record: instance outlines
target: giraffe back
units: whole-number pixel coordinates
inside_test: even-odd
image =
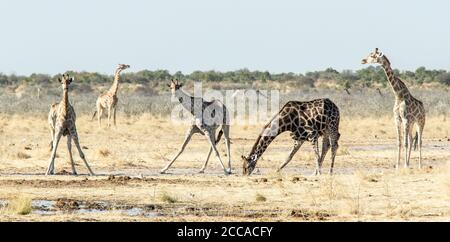
[[[296,140],[314,141],[315,140],[326,133],[338,133],[340,115],[338,107],[329,99],[317,99],[310,101],[303,102],[297,101],[290,101],[281,109],[278,115],[278,120],[281,132],[287,131],[291,131],[291,137]]]

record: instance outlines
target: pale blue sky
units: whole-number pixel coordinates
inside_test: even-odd
[[[312,1],[262,0],[98,0],[0,0],[1,7],[0,22],[0,72],[21,74],[40,73],[55,74],[70,70],[112,73],[118,62],[132,65],[132,71],[147,69],[167,69],[172,72],[180,70],[187,73],[197,70],[215,70],[224,71],[245,68],[275,72],[293,72],[300,73],[332,67],[338,70],[363,68],[359,61],[377,46],[390,57],[394,68],[413,70],[420,66],[438,69],[450,69],[450,1],[442,0],[417,1],[413,0],[376,0],[371,1],[353,0],[316,0]]]

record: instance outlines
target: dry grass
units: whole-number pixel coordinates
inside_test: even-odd
[[[111,155],[111,151],[107,150],[109,149],[103,148],[105,149],[100,149],[98,150],[98,154],[103,157],[107,157]]]
[[[22,160],[25,159],[30,159],[31,157],[31,156],[23,152],[17,152],[16,156],[17,158]]]
[[[172,195],[165,191],[164,191],[162,192],[161,193],[159,198],[162,202],[167,203],[177,203],[178,201],[178,199],[173,195]]]
[[[32,199],[29,197],[21,194],[16,196],[9,200],[8,204],[5,209],[6,212],[9,213],[20,215],[27,215],[31,213],[32,209]]]
[[[264,196],[258,193],[257,193],[255,197],[255,200],[258,202],[266,202],[267,200],[268,199]]]
[[[77,213],[42,216],[34,213],[25,216],[9,213],[0,220],[63,221],[71,220],[134,221],[295,221],[303,220],[324,221],[389,221],[393,220],[430,221],[450,221],[450,184],[448,170],[443,167],[450,159],[447,139],[450,122],[442,122],[442,117],[428,117],[424,145],[424,169],[417,170],[417,152],[412,152],[411,169],[397,172],[393,168],[396,151],[395,130],[390,116],[377,119],[343,118],[341,124],[340,154],[336,157],[335,175],[311,176],[315,167],[315,156],[311,144],[305,143],[289,165],[279,173],[274,172],[285,159],[293,144],[288,134],[283,134],[272,143],[257,165],[256,173],[249,177],[242,177],[240,155],[247,155],[261,129],[261,125],[234,125],[231,130],[233,175],[224,176],[217,159],[212,155],[205,174],[197,174],[207,156],[208,146],[204,137],[197,134],[165,176],[157,172],[175,155],[183,140],[188,125],[175,125],[165,118],[148,115],[126,117],[119,112],[117,129],[98,128],[96,122],[91,122],[88,116],[80,115],[77,120],[77,126],[83,150],[92,168],[99,176],[85,178],[86,169],[74,150],[74,156],[80,176],[76,177],[64,176],[47,177],[36,175],[44,173],[50,154],[48,150],[49,134],[45,116],[0,115],[0,130],[2,137],[0,145],[0,199],[9,200],[20,189],[34,199],[56,200],[63,197],[82,201],[86,200],[116,202],[141,206],[154,205],[156,213],[164,215],[156,217],[132,216],[117,211],[100,214],[85,214]],[[71,170],[64,137],[57,152],[56,171]],[[131,176],[130,180],[106,180],[110,174]],[[323,172],[327,172],[330,162],[330,152],[324,161]],[[29,155],[27,159],[17,158],[19,151]],[[222,141],[218,147],[222,156],[225,147]],[[23,127],[34,126],[29,132],[22,133]]]

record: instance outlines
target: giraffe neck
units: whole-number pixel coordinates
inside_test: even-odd
[[[382,62],[381,64],[384,70],[388,80],[397,99],[403,100],[406,96],[410,95],[409,91],[405,84],[398,78],[395,75],[391,67],[390,62],[385,55],[382,58]]]
[[[200,98],[196,98],[192,96],[191,96],[183,90],[182,89],[178,89],[175,93],[175,96],[179,103],[188,111],[195,116],[196,116],[195,112],[198,111],[202,111],[201,104],[202,106],[202,99]],[[199,106],[197,109],[195,107],[196,105]]]
[[[261,135],[260,133],[260,135],[252,148],[252,149],[248,157],[255,166],[256,164],[256,163],[262,155],[266,150],[270,144],[281,132],[279,132],[274,135],[273,134],[269,135],[266,134],[265,129]]]
[[[121,69],[117,69],[115,73],[113,84],[111,87],[109,91],[109,93],[116,95],[118,90],[120,77],[120,74],[122,70]]]
[[[63,98],[61,102],[61,107],[60,112],[62,117],[66,117],[68,112],[69,106],[68,90],[64,89],[63,92]]]

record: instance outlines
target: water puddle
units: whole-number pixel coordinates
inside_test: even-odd
[[[32,214],[45,215],[68,214],[93,215],[101,215],[109,213],[117,213],[128,216],[137,217],[139,216],[144,217],[156,217],[161,216],[159,213],[155,212],[155,205],[146,205],[140,206],[121,204],[115,204],[110,202],[100,201],[90,202],[92,201],[82,201],[67,199],[59,199],[57,200],[33,200],[31,205],[32,209]],[[7,207],[9,201],[5,200],[0,200],[0,208]]]

